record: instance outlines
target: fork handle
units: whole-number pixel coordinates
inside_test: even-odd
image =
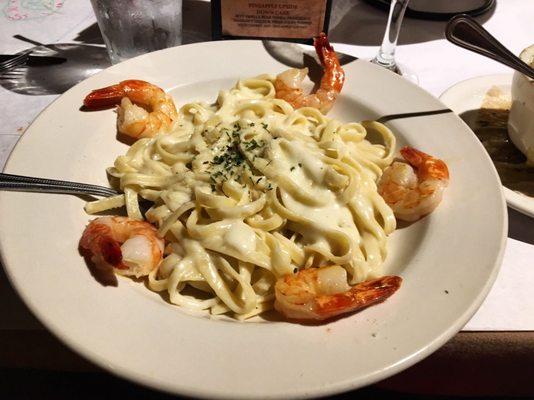
[[[451,42],[459,46],[485,56],[491,58],[508,66],[534,79],[534,69],[529,66],[511,52],[477,22],[472,18],[465,14],[461,14],[454,17],[447,23],[446,30],[446,38]]]
[[[30,184],[14,182],[0,182],[0,190],[15,191],[33,192],[48,193],[71,194],[78,194],[85,195],[89,194],[104,197],[110,197],[110,194],[97,190],[77,188],[65,186],[57,186],[41,184]]]
[[[16,175],[0,173],[0,190],[24,191],[71,194],[90,194],[98,196],[108,197],[120,194],[113,189],[96,185],[43,178],[31,177]]]

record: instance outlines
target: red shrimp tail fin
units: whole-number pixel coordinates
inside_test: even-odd
[[[321,88],[328,90],[333,90],[338,93],[340,93],[345,80],[345,73],[333,48],[329,42],[326,34],[322,33],[319,36],[314,38],[314,45],[317,54],[323,67],[325,72],[321,81]]]
[[[111,238],[106,237],[101,239],[100,244],[100,248],[103,259],[109,264],[117,268],[122,269],[128,268],[122,264],[122,252],[119,243]]]
[[[89,109],[100,109],[112,107],[116,105],[120,104],[121,100],[124,96],[124,92],[120,85],[113,85],[103,88],[94,90],[89,94],[85,98],[83,102],[84,106]]]
[[[328,300],[323,302],[319,299],[318,303],[319,308],[318,312],[328,318],[345,313],[358,311],[384,301],[396,292],[400,287],[402,282],[402,278],[398,276],[384,276],[377,279],[362,282],[352,287],[352,289],[346,292],[331,296],[325,296]]]
[[[420,166],[426,159],[431,158],[431,156],[421,151],[411,147],[407,146],[401,149],[400,152],[403,158],[411,165],[416,168]]]
[[[401,149],[400,152],[404,159],[414,168],[422,168],[421,177],[434,179],[445,180],[449,180],[449,173],[448,168],[445,162],[430,155],[414,148],[406,146]]]
[[[325,56],[334,52],[333,48],[329,42],[327,37],[325,33],[321,31],[320,35],[314,38],[314,47],[322,65],[325,65]]]

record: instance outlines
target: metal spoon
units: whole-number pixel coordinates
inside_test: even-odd
[[[446,28],[446,38],[454,44],[477,53],[493,59],[514,69],[534,79],[534,69],[512,53],[478,23],[472,18],[464,14],[459,14],[448,21]]]

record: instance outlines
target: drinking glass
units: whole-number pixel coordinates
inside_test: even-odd
[[[409,2],[409,0],[391,0],[390,9],[386,29],[382,43],[377,55],[371,62],[397,73],[402,74],[395,60],[395,51],[400,30],[404,15]]]
[[[112,64],[114,64],[145,53],[170,47],[180,45],[182,40],[182,0],[91,0],[95,15],[110,57]]]

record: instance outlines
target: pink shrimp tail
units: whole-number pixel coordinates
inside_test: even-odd
[[[416,168],[420,166],[424,162],[422,161],[432,156],[421,151],[411,147],[406,146],[401,149],[400,152],[404,159],[411,165]]]
[[[421,151],[411,147],[408,146],[401,148],[400,152],[403,157],[409,164],[415,168],[424,170],[422,174],[426,177],[430,177],[434,179],[445,180],[449,180],[449,173],[447,165],[441,160],[435,158]]]
[[[103,257],[106,262],[120,269],[124,269],[127,267],[122,264],[122,253],[121,248],[119,243],[111,238],[107,237],[100,240],[100,250]]]
[[[335,91],[340,92],[343,86],[345,78],[344,72],[335,53],[334,49],[329,42],[326,34],[322,32],[319,36],[314,38],[314,46],[321,63],[325,70],[325,74],[321,83],[326,86],[332,87]]]
[[[90,109],[97,109],[108,108],[120,104],[121,99],[125,96],[125,94],[120,84],[110,86],[94,90],[86,96],[83,102],[84,106]]]
[[[120,245],[112,236],[111,230],[108,226],[101,224],[90,224],[85,230],[80,241],[80,247],[85,255],[92,256],[96,254],[100,254],[105,262],[106,262],[116,268],[123,269],[127,267],[122,264],[122,253]]]
[[[130,96],[134,102],[139,102],[138,97],[142,97],[144,90],[151,90],[153,86],[145,81],[132,79],[130,80],[126,80],[114,85],[94,90],[86,96],[83,102],[84,106],[90,109],[99,109],[112,107],[120,104],[122,98]]]
[[[314,46],[317,54],[320,59],[321,64],[325,65],[325,55],[327,55],[335,51],[329,42],[327,37],[325,33],[321,32],[319,36],[314,38]]]
[[[341,314],[357,311],[362,309],[384,301],[393,294],[400,288],[402,282],[402,278],[398,276],[384,276],[380,278],[360,283],[352,287],[352,289],[346,292],[328,296],[323,296],[317,299],[318,306],[317,313],[326,319]]]

